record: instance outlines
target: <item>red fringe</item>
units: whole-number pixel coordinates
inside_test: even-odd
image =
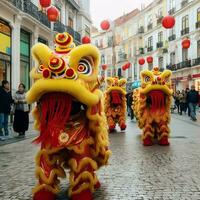
[[[120,95],[118,91],[113,91],[111,92],[112,102],[113,104],[117,105],[121,104],[121,100]]]
[[[48,93],[43,96],[41,100],[41,125],[40,130],[41,128],[41,133],[39,137],[35,140],[32,142],[37,143],[41,143],[45,144],[49,143],[53,146],[57,146],[58,144],[58,138],[60,131],[64,130],[66,124],[69,119],[72,105],[72,98],[70,95],[62,93]]]
[[[150,92],[151,102],[151,106],[150,108],[152,112],[154,112],[158,110],[161,112],[164,112],[165,108],[165,103],[164,94],[163,92],[158,90],[155,90]]]

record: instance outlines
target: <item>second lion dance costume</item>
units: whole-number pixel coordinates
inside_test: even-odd
[[[110,132],[114,131],[115,128],[117,123],[119,124],[121,130],[125,130],[126,128],[126,87],[126,80],[124,79],[120,79],[117,77],[109,77],[106,79],[107,87],[107,88],[105,92],[105,113],[107,117],[107,121],[109,129]]]
[[[171,97],[173,92],[171,88],[171,70],[165,70],[162,72],[159,71],[158,67],[154,67],[152,71],[147,70],[141,71],[141,87],[134,90],[133,97],[133,105],[132,107],[136,116],[138,123],[139,127],[143,130],[142,140],[144,145],[147,146],[153,145],[154,139],[157,139],[159,145],[169,145],[168,139],[170,130],[168,126],[170,119],[170,111]]]
[[[41,148],[36,157],[36,176],[38,180],[38,184],[33,190],[33,200],[56,200],[56,195],[59,191],[59,177],[64,178],[65,174],[64,168],[70,168],[70,182],[69,195],[72,200],[92,200],[92,193],[96,188],[101,187],[95,172],[100,167],[107,164],[110,153],[108,149],[109,142],[106,127],[106,119],[104,115],[103,104],[102,100],[103,96],[99,88],[98,74],[99,56],[99,52],[96,47],[89,44],[82,45],[75,47],[72,37],[68,33],[56,34],[55,41],[56,46],[54,52],[45,45],[40,43],[33,46],[32,53],[36,61],[36,65],[31,72],[31,76],[34,80],[34,83],[27,95],[27,101],[30,103],[38,103],[33,112],[35,119],[35,126],[40,132],[40,136],[33,142],[41,144]]]

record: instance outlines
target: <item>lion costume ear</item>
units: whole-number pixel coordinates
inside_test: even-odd
[[[107,79],[106,77],[106,82],[108,86],[112,86],[113,82],[114,82],[113,79],[114,78],[109,77]]]
[[[141,82],[146,84],[150,83],[154,80],[154,76],[152,72],[147,70],[143,70],[143,72],[142,70],[140,74],[141,80]]]
[[[126,79],[123,78],[119,80],[119,86],[121,87],[125,87],[127,82]]]
[[[163,82],[164,80],[166,84],[171,84],[171,80],[172,72],[170,70],[166,70],[161,74],[161,78]]]

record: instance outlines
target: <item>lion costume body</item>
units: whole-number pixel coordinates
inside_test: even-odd
[[[118,77],[109,77],[106,79],[107,87],[107,88],[105,92],[105,111],[107,118],[107,122],[109,127],[109,131],[112,132],[115,128],[116,124],[118,123],[122,131],[126,129],[126,92],[125,88],[126,84],[126,80],[124,79],[120,79],[119,81]]]
[[[32,53],[36,61],[36,65],[31,72],[31,76],[34,80],[34,84],[28,92],[27,97],[28,103],[37,103],[33,113],[35,120],[35,128],[40,131],[40,136],[33,142],[41,144],[41,148],[36,157],[36,177],[39,179],[38,184],[33,190],[34,200],[56,200],[56,195],[59,191],[59,177],[64,178],[65,174],[64,168],[70,168],[70,182],[69,195],[72,200],[91,200],[93,190],[101,186],[94,171],[100,167],[107,164],[110,153],[108,149],[109,142],[106,127],[106,119],[104,114],[102,98],[104,97],[99,89],[98,73],[99,53],[97,48],[89,44],[82,45],[75,47],[72,36],[67,33],[61,33],[56,35],[55,40],[55,50],[53,51],[43,44],[39,43],[33,46]]]
[[[169,129],[168,124],[170,120],[170,112],[171,96],[173,92],[171,88],[171,71],[167,70],[160,72],[156,66],[152,71],[145,70],[141,72],[141,87],[134,90],[133,95],[133,100],[132,109],[133,109],[137,119],[139,128],[143,129],[143,133],[142,138],[144,146],[148,146],[153,145],[153,139],[158,139],[158,144],[163,145],[169,145],[168,139],[170,130]]]

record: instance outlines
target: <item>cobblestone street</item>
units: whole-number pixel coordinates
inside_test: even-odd
[[[141,132],[137,127],[136,122],[131,122],[128,118],[128,127],[125,133],[119,133],[110,134],[110,147],[113,153],[108,166],[101,169],[98,173],[102,186],[94,195],[95,200],[173,200],[200,200],[200,126],[199,122],[192,122],[185,116],[173,115],[171,125],[171,136],[170,140],[171,144],[169,147],[161,147],[157,145],[150,147],[145,147],[141,144],[140,137]],[[31,190],[35,183],[34,170],[34,157],[38,148],[31,144],[31,138],[10,144],[0,146],[0,200],[31,200]],[[62,191],[58,198],[60,200],[68,199],[65,195],[68,182],[66,179],[61,182]],[[31,132],[26,135],[33,133]]]

